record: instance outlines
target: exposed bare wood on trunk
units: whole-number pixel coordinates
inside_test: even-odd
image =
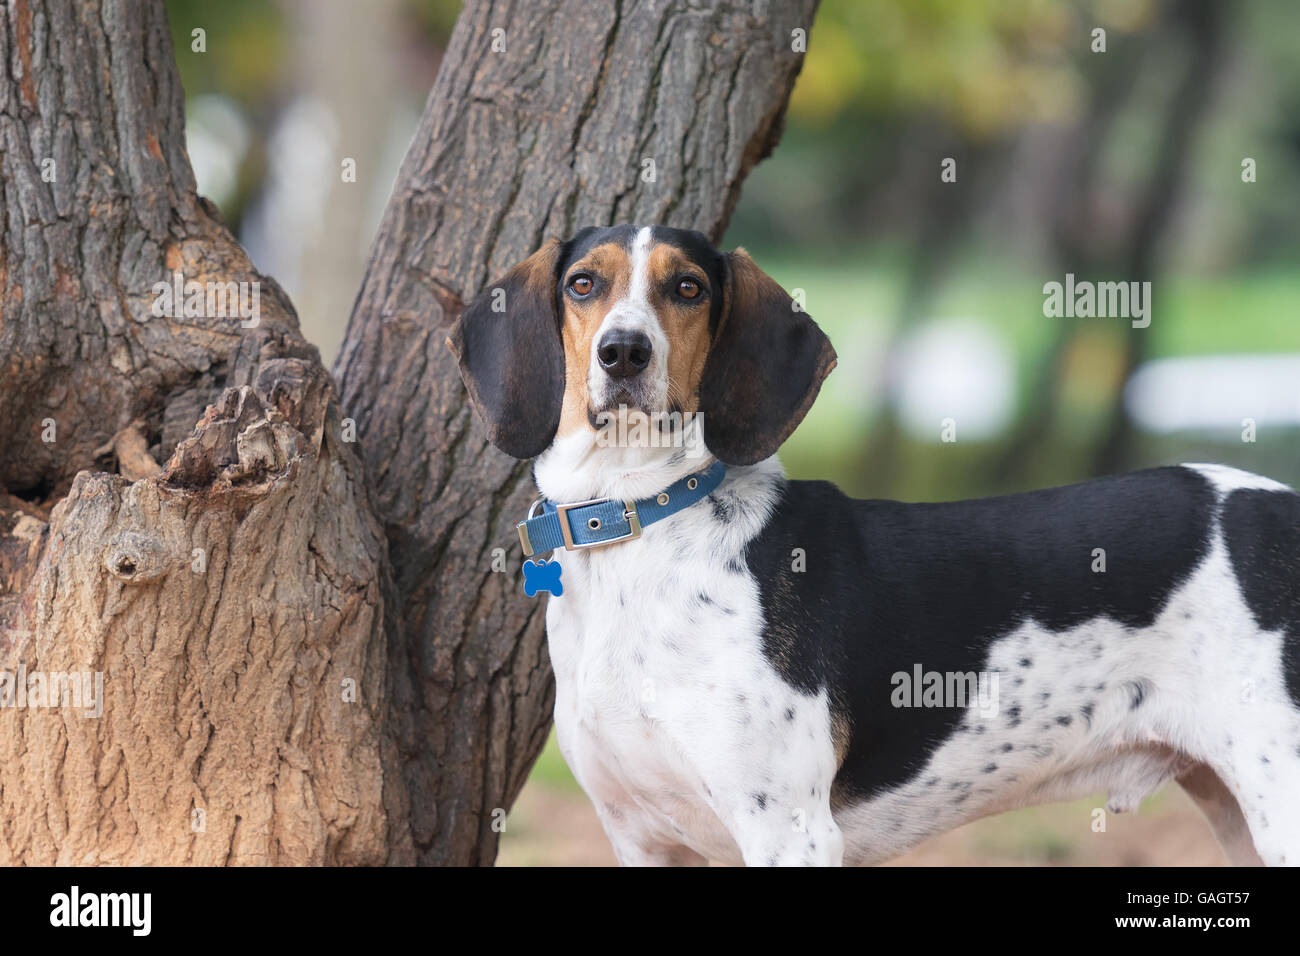
[[[17,707],[17,686],[0,714],[0,863],[378,863],[388,856],[381,796],[380,717],[383,701],[384,538],[369,508],[356,451],[340,442],[333,386],[274,281],[258,274],[195,187],[183,144],[183,102],[162,5],[131,0],[17,0],[0,18],[0,244],[0,484],[16,495],[0,498],[0,670],[12,676],[102,673],[101,717],[82,717],[84,707]],[[154,283],[184,280],[260,282],[260,323],[245,329],[240,319],[154,316]],[[344,680],[356,681],[355,704],[344,701]]]
[[[468,2],[387,211],[339,366],[346,398],[342,404],[279,286],[256,271],[210,205],[197,196],[184,148],[183,103],[161,0],[12,0],[0,13],[0,420],[0,674],[102,673],[101,715],[84,717],[79,707],[0,707],[0,863],[489,863],[495,858],[494,810],[509,808],[545,738],[553,695],[539,606],[523,598],[512,575],[492,572],[493,548],[512,548],[511,526],[530,496],[525,469],[487,448],[442,341],[461,300],[549,235],[614,220],[658,221],[720,234],[746,173],[775,143],[800,57],[790,51],[791,30],[810,28],[814,2]],[[260,282],[260,318],[154,315],[155,282]],[[493,29],[502,25],[505,52],[493,52]]]

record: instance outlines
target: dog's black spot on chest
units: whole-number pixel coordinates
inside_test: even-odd
[[[1300,495],[1287,491],[1244,489],[1230,493],[1224,502],[1221,523],[1236,578],[1256,623],[1263,629],[1283,632],[1283,657],[1286,686],[1292,702],[1300,708]]]
[[[868,796],[902,785],[920,771],[935,748],[954,733],[966,712],[956,707],[892,707],[891,674],[912,672],[917,663],[927,671],[966,673],[984,670],[991,643],[1027,621],[1059,632],[1104,616],[1131,628],[1150,627],[1174,591],[1194,570],[1208,549],[1216,497],[1208,480],[1190,468],[1157,469],[1060,488],[967,502],[924,504],[851,500],[826,482],[788,482],[770,520],[747,548],[746,561],[759,586],[765,619],[763,653],[788,683],[808,693],[827,689],[835,713],[849,724],[851,741],[835,785],[847,796]],[[1106,573],[1093,573],[1096,548],[1106,550]],[[1005,710],[1009,727],[1021,723],[1019,705]],[[806,561],[794,565],[790,555],[802,548]],[[1034,662],[1027,656],[1014,664],[1031,669]]]
[[[1140,679],[1132,681],[1126,682],[1124,686],[1127,690],[1129,694],[1129,706],[1130,710],[1135,710],[1142,706],[1150,690],[1150,683],[1144,679]]]

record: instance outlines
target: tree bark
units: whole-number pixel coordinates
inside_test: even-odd
[[[275,282],[258,274],[195,187],[184,146],[183,103],[162,3],[15,0],[0,19],[0,209],[0,427],[8,452],[0,463],[0,481],[8,490],[0,519],[0,671],[10,675],[8,705],[0,709],[0,864],[327,863],[383,861],[387,836],[381,797],[385,548],[354,449],[341,441],[333,385]],[[260,321],[246,329],[240,319],[154,316],[154,282],[171,282],[176,271],[186,280],[259,282]],[[102,673],[99,706],[21,707],[15,676]]]
[[[531,496],[526,468],[487,447],[442,340],[463,299],[549,235],[620,219],[722,231],[745,174],[775,143],[799,63],[790,32],[809,29],[815,1],[741,2],[468,2],[388,207],[338,364],[342,401],[275,281],[258,273],[195,187],[183,145],[183,103],[161,0],[11,0],[0,24],[0,427],[7,449],[0,466],[0,675],[102,673],[102,716],[86,717],[78,706],[0,706],[0,864],[491,863],[502,819],[547,736],[553,692],[539,605],[524,599],[513,574],[493,572],[494,549],[512,549],[512,526]],[[260,282],[261,319],[155,316],[154,283],[183,280]]]

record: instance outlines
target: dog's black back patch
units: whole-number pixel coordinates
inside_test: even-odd
[[[1288,694],[1295,705],[1300,708],[1300,496],[1291,491],[1243,489],[1230,493],[1223,504],[1221,524],[1236,578],[1256,623],[1262,629],[1283,632],[1283,666]]]
[[[891,707],[892,675],[921,665],[925,671],[974,673],[984,669],[990,644],[1027,620],[1058,632],[1104,615],[1132,628],[1151,626],[1175,589],[1189,577],[1208,550],[1216,499],[1210,483],[1193,469],[1170,467],[1017,495],[951,503],[919,504],[851,500],[827,482],[789,482],[771,519],[746,550],[749,568],[758,579],[765,617],[764,653],[789,683],[810,693],[827,687],[835,714],[848,719],[852,738],[835,786],[845,796],[864,797],[898,786],[917,775],[934,749],[955,731],[965,712],[953,706],[909,709]],[[1096,572],[1096,549],[1104,549],[1105,572]]]

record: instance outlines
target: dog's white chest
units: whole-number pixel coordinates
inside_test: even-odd
[[[563,568],[563,596],[548,598],[548,641],[556,682],[555,722],[560,751],[593,803],[621,863],[652,864],[714,861],[738,863],[838,860],[840,840],[831,823],[827,801],[836,766],[827,693],[806,693],[785,682],[764,651],[763,607],[757,581],[746,563],[746,547],[767,519],[780,475],[774,461],[730,475],[710,498],[645,528],[642,538],[596,549],[556,554]],[[569,488],[555,487],[566,473],[550,460],[538,466],[539,484],[557,499]],[[591,489],[575,488],[568,497],[590,496]],[[664,474],[660,488],[683,476]]]
[[[563,554],[565,594],[547,607],[548,638],[557,685],[555,720],[561,751],[609,829],[624,829],[630,841],[682,843],[711,859],[740,861],[739,851],[724,818],[737,808],[722,805],[742,788],[747,795],[762,781],[729,783],[726,794],[717,793],[718,767],[731,763],[747,772],[768,762],[768,751],[781,736],[793,707],[802,712],[808,702],[779,680],[761,654],[761,608],[752,580],[741,566],[718,561],[706,536],[683,537],[664,527],[661,534],[602,552]]]
[[[735,856],[734,844],[714,811],[700,765],[726,746],[715,714],[724,702],[744,693],[738,685],[756,670],[756,600],[738,574],[725,603],[721,603],[719,573],[687,558],[676,560],[648,535],[641,542],[600,553],[563,555],[565,594],[547,607],[548,639],[557,682],[556,727],[562,753],[603,818],[620,817],[628,830],[645,829],[644,839],[682,841],[717,859]]]

